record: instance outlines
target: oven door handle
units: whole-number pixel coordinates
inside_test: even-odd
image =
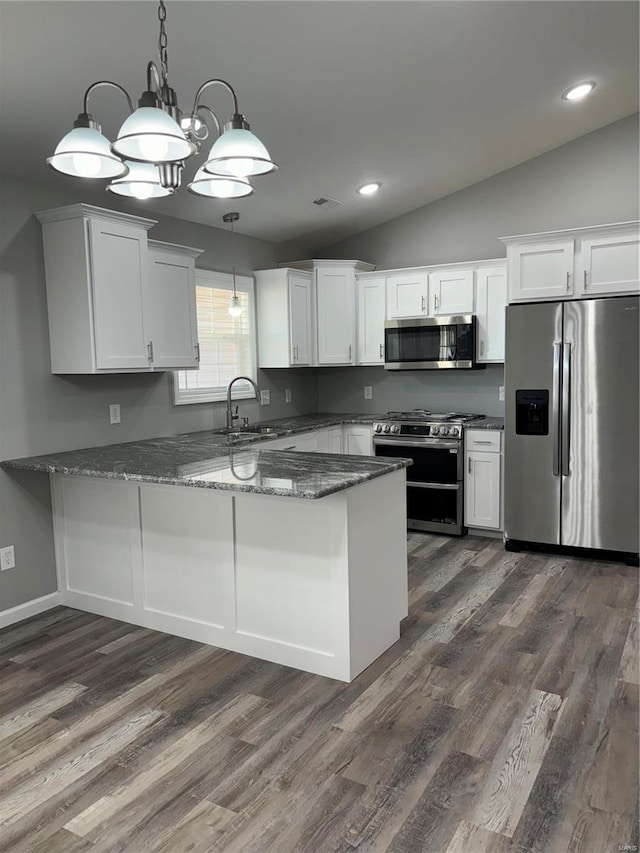
[[[385,445],[399,447],[416,448],[425,447],[430,448],[453,449],[458,450],[461,446],[461,442],[457,440],[445,440],[437,438],[420,438],[413,440],[409,437],[404,437],[400,442],[396,439],[388,439],[375,436],[373,440],[374,445]]]
[[[416,482],[407,480],[406,484],[408,488],[436,489],[439,490],[460,490],[460,483],[452,484],[425,482]]]

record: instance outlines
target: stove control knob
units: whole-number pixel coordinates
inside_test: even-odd
[[[373,426],[374,433],[379,433],[381,430],[381,425],[378,423],[374,423]]]
[[[395,434],[398,434],[400,431],[400,425],[398,424],[393,424],[391,427],[391,432]]]
[[[390,425],[389,424],[385,424],[384,423],[383,428],[384,433],[389,433],[391,429]]]
[[[459,434],[459,429],[457,426],[456,426],[449,427],[448,432],[449,436],[457,437]]]
[[[440,434],[442,429],[438,426],[432,426],[430,431],[432,436],[436,436]]]

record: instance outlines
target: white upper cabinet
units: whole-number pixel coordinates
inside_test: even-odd
[[[571,299],[637,293],[640,288],[639,256],[640,250],[640,223],[635,221],[592,227],[502,238],[507,245],[509,302]]]
[[[431,316],[439,316],[469,314],[474,312],[474,271],[467,269],[449,269],[445,270],[437,270],[429,274],[429,288],[431,299]]]
[[[507,295],[506,268],[504,264],[498,267],[478,269],[476,273],[476,305],[477,327],[476,356],[479,363],[504,362],[505,358],[505,327]]]
[[[255,272],[258,321],[258,359],[260,368],[304,367],[313,364],[312,300],[313,286],[311,273],[285,268],[259,271]]]
[[[357,278],[357,364],[384,364],[385,286],[385,277],[364,275]]]
[[[100,218],[87,218],[89,243],[86,259],[89,263],[88,274],[93,316],[93,330],[95,346],[95,370],[148,369],[150,361],[143,305],[149,277],[146,228],[129,223],[116,222]],[[50,278],[49,233],[45,245],[48,282]],[[75,225],[78,230],[82,226],[79,220]]]
[[[198,249],[150,240],[148,244],[149,250],[149,273],[147,277],[147,290],[145,324],[148,337],[148,353],[152,358],[152,367],[157,370],[198,368],[199,352],[197,329],[195,277],[195,259],[202,251]]]
[[[564,239],[552,241],[510,246],[507,251],[510,302],[571,298],[574,292],[573,267],[574,239]]]
[[[316,267],[316,298],[318,365],[349,364],[355,363],[355,275],[353,267]]]
[[[386,279],[387,295],[387,319],[394,319],[427,315],[429,311],[429,301],[428,296],[429,276],[425,269],[415,269],[389,274]]]
[[[579,243],[579,265],[582,269],[582,276],[578,278],[578,285],[584,296],[590,296],[629,293],[640,288],[640,235],[638,230],[627,233],[608,236],[600,236],[582,239]]]
[[[140,372],[197,367],[197,335],[195,317],[195,258],[201,250],[156,243],[149,249],[147,233],[156,221],[82,204],[36,213],[42,225],[52,373],[63,374]]]

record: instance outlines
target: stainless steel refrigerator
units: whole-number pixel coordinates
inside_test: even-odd
[[[505,500],[504,507],[506,547],[514,549],[534,543],[549,546],[566,546],[615,552],[635,562],[639,547],[639,347],[640,299],[636,297],[613,297],[601,299],[514,305],[507,307],[506,322]]]

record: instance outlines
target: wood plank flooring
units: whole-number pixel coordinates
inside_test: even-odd
[[[456,539],[409,533],[410,610],[399,641],[350,685],[62,607],[0,632],[0,851],[27,853],[468,853],[604,853],[638,849],[638,571],[625,565],[504,551],[500,541],[470,537]]]

